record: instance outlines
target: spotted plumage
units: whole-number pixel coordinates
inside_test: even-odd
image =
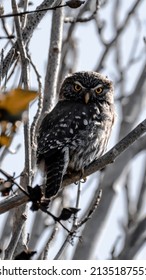
[[[38,163],[39,167],[43,163],[44,172],[46,173],[46,181],[45,196],[49,198],[57,194],[58,191],[61,186],[64,174],[73,170],[77,171],[81,171],[93,161],[102,155],[106,148],[114,120],[113,89],[112,82],[102,75],[95,72],[77,72],[67,77],[62,84],[60,91],[59,100],[56,106],[50,113],[46,115],[41,124],[38,136],[38,148],[37,153]]]

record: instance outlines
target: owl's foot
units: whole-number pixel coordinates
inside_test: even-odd
[[[79,181],[76,181],[75,184],[77,185],[80,180],[81,183],[85,183],[87,181],[87,177],[85,176],[84,175],[84,168],[82,168],[80,172],[80,177]]]
[[[87,177],[82,177],[80,180],[81,183],[85,183],[87,181]]]
[[[84,175],[84,168],[81,169],[81,175],[80,180],[83,184],[84,183],[87,181],[87,177]]]

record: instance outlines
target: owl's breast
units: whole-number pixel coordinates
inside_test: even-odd
[[[99,112],[99,109],[92,108],[92,112],[88,112],[88,114],[84,112],[82,112],[82,117],[78,118],[78,120],[80,123],[80,129],[76,130],[74,128],[74,136],[71,141],[69,147],[69,165],[68,167],[69,169],[78,171],[89,165],[90,163],[101,156],[104,152],[107,146],[108,141],[111,131],[112,124],[113,120],[112,116],[105,111]]]

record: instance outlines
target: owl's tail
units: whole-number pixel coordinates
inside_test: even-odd
[[[48,200],[49,199],[57,194],[62,185],[62,181],[68,165],[69,158],[67,149],[65,149],[58,152],[52,157],[45,158],[45,163],[46,177],[46,181],[45,196]]]

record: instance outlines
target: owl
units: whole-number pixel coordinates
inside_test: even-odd
[[[37,139],[38,144],[37,153],[37,164],[44,173],[46,177],[45,196],[48,199],[56,195],[61,187],[63,178],[64,175],[73,171],[79,171],[83,173],[84,168],[103,154],[107,146],[114,120],[114,106],[113,95],[114,91],[112,82],[104,76],[98,73],[90,71],[92,72],[77,72],[66,77],[61,86],[59,96],[59,101],[51,112],[46,115],[41,123]]]

